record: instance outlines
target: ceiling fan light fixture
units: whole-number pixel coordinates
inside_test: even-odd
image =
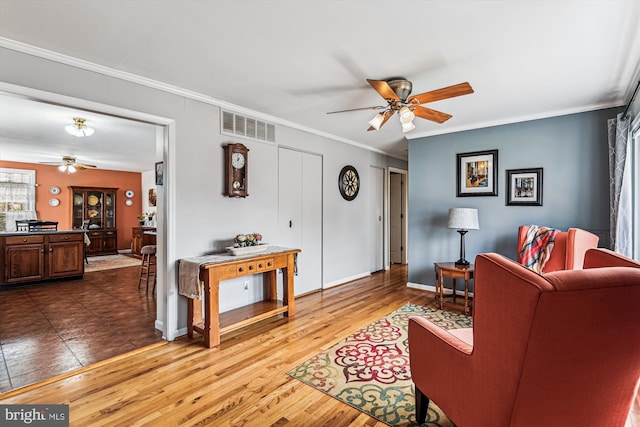
[[[66,126],[65,128],[66,132],[74,136],[79,137],[90,136],[95,133],[95,129],[90,127],[85,124],[86,119],[77,117],[74,118],[74,123]]]
[[[384,117],[382,114],[378,113],[368,122],[370,126],[374,128],[375,130],[379,130],[382,123],[384,119]]]
[[[402,123],[402,129],[403,133],[405,133],[415,129],[415,126],[412,121],[408,123]]]
[[[68,165],[64,164],[66,165],[60,165],[58,169],[62,172],[66,172],[67,174],[71,174],[76,172],[78,170],[72,165]]]
[[[412,122],[412,121],[415,117],[415,115],[408,107],[404,106],[399,110],[399,112],[400,122],[404,125]]]

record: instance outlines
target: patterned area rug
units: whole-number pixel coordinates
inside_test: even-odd
[[[472,318],[463,314],[449,312],[433,308],[408,304],[356,332],[292,370],[289,375],[389,425],[406,427],[418,425],[415,419],[415,399],[409,364],[408,341],[408,318],[415,316],[425,317],[445,329],[472,327]],[[430,401],[426,426],[450,427],[454,424]]]
[[[140,266],[142,261],[139,259],[120,254],[118,255],[109,255],[88,257],[89,264],[85,264],[85,272],[91,272],[119,268],[135,266]]]

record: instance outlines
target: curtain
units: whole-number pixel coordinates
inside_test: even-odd
[[[630,120],[624,119],[622,113],[615,118],[608,120],[609,173],[610,179],[610,248],[614,251],[632,258],[632,200],[631,177],[630,134]]]

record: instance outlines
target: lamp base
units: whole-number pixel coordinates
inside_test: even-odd
[[[462,258],[454,262],[456,267],[462,268],[466,268],[470,266],[470,262],[463,258]]]

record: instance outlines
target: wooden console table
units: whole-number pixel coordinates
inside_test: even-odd
[[[194,331],[203,335],[205,347],[211,348],[220,344],[220,335],[252,324],[281,313],[288,317],[293,317],[295,313],[294,288],[295,259],[300,250],[280,247],[270,247],[264,252],[256,255],[236,256],[221,254],[182,259],[180,265],[179,293],[188,297],[188,336],[192,339]],[[219,309],[219,285],[221,281],[254,274],[264,274],[264,297],[263,301],[220,314]],[[283,299],[278,300],[276,269],[281,269],[283,273]],[[194,288],[191,276],[192,271],[196,276],[197,282]],[[204,297],[204,314],[202,308],[201,297]]]

